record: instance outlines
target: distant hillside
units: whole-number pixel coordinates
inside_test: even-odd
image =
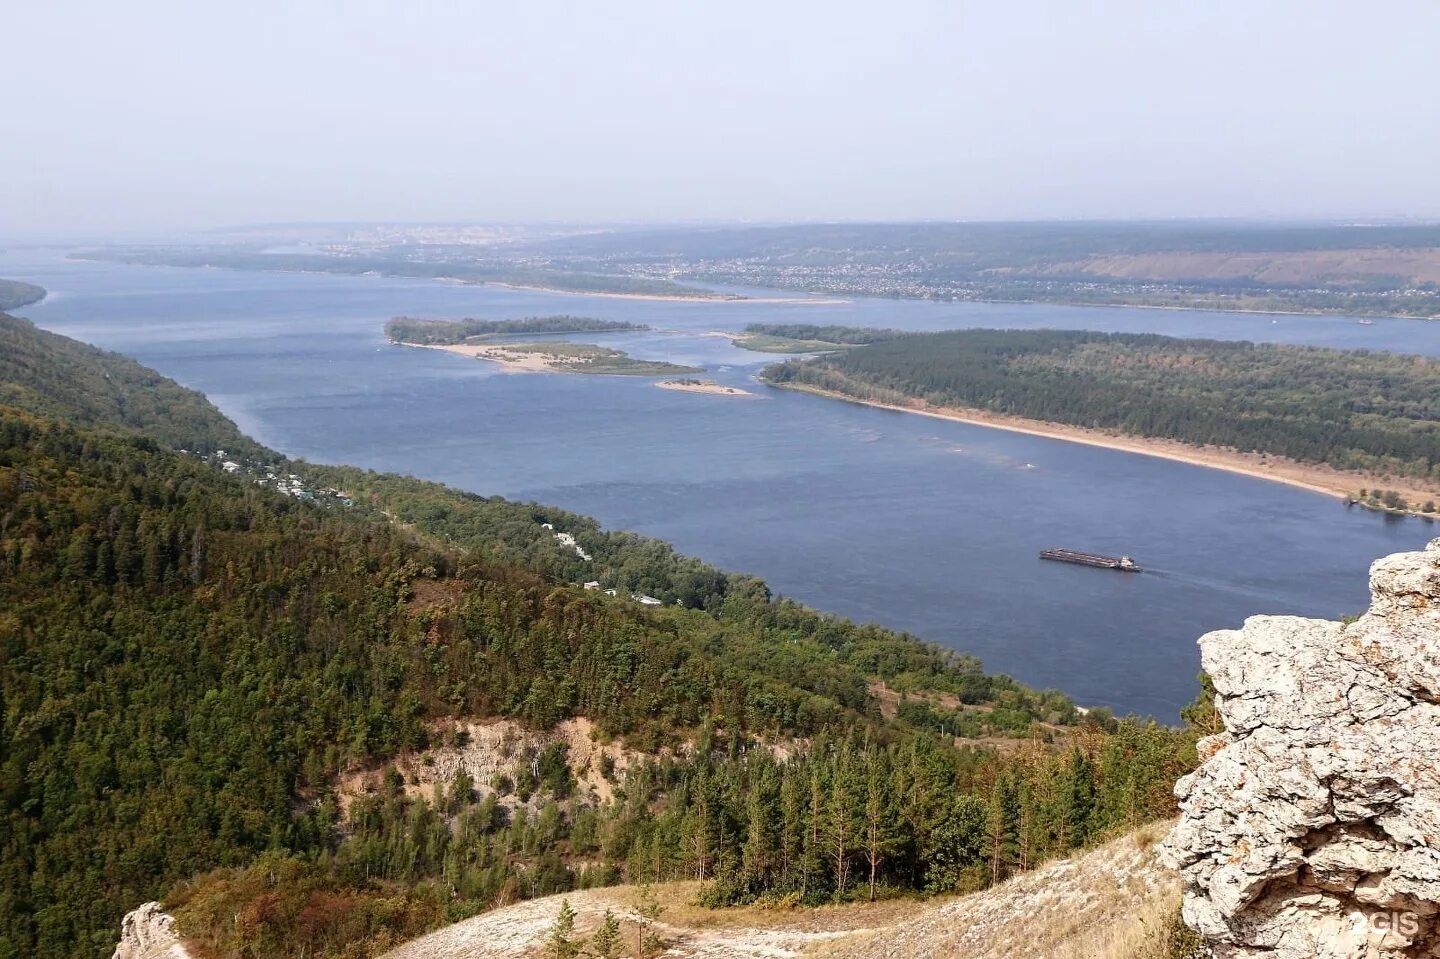
[[[1384,248],[1414,250],[1440,248],[1440,224],[1359,225],[1316,223],[1269,223],[1261,221],[1176,220],[1172,221],[1072,221],[835,223],[762,226],[674,227],[596,232],[539,241],[534,246],[554,254],[732,259],[761,256],[787,259],[797,263],[831,262],[842,254],[877,260],[908,256],[978,270],[1030,265],[1107,254],[1140,254],[1164,251],[1198,253],[1230,252],[1325,251]]]
[[[18,281],[0,279],[0,311],[17,309],[39,301],[45,297],[46,291],[43,287]]]
[[[1204,309],[1440,316],[1440,224],[1280,223],[1196,220],[1155,222],[853,223],[620,230],[544,240],[523,251],[575,269],[594,269],[722,283],[857,295],[1024,302],[1054,302]]]

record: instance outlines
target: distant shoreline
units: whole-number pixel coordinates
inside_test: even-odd
[[[51,295],[49,290],[40,285],[16,280],[0,280],[0,312],[22,309],[42,303]]]
[[[1320,310],[1269,310],[1232,307],[1113,303],[1092,303],[1057,300],[978,300],[973,302],[983,302],[992,304],[1055,305],[1090,308],[1131,309],[1194,312],[1209,312],[1230,314],[1344,318],[1353,317],[1357,319],[1397,319],[1427,322],[1440,320],[1440,316],[1434,315],[1326,311]]]
[[[970,409],[905,406],[861,399],[842,393],[801,384],[766,384],[770,386],[892,411],[912,414],[1153,457],[1275,482],[1321,495],[1350,500],[1362,486],[1394,488],[1413,503],[1440,498],[1436,491],[1414,487],[1413,481],[1388,479],[1303,463],[1276,456],[1264,456],[1221,448],[1192,446],[1178,441],[1125,435]],[[1397,515],[1438,516],[1417,511],[1394,511]]]
[[[509,282],[489,280],[456,280],[462,283],[472,283],[511,290],[538,292],[563,295],[603,297],[636,300],[718,302],[757,302],[744,297],[715,294],[708,294],[702,291],[693,294],[631,293],[615,291],[598,291],[576,290],[540,285],[518,284]]]
[[[851,302],[842,298],[767,297],[753,297],[736,294],[709,293],[702,291],[691,294],[634,293],[573,290],[549,286],[518,284],[500,281],[478,280],[478,284],[513,290],[540,292],[563,295],[603,297],[636,300],[718,303],[833,305],[839,305]]]
[[[1397,319],[1427,322],[1440,321],[1440,314],[1405,314],[1327,309],[1300,310],[1262,309],[1207,305],[1145,304],[1120,302],[1102,303],[1062,299],[1012,298],[981,297],[977,298],[953,297],[949,298],[879,293],[832,293],[825,296],[837,298],[816,301],[824,303],[847,303],[853,301],[844,297],[860,298],[870,300],[902,300],[912,302],[946,303],[951,305],[966,304],[1045,306],[1060,306],[1081,308],[1205,312],[1231,314],[1370,319]],[[748,300],[748,302],[770,302],[770,300]],[[767,287],[764,289],[784,289],[780,287]],[[794,302],[788,298],[782,302]]]

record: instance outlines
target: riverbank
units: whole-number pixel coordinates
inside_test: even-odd
[[[727,294],[699,291],[693,294],[679,294],[608,292],[569,289],[542,285],[527,285],[498,281],[480,280],[481,285],[518,291],[541,292],[550,294],[621,299],[679,302],[728,303],[778,305],[842,305],[851,301],[840,298],[769,297],[755,297],[738,294]]]
[[[802,384],[766,384],[771,386],[881,409],[924,416],[1165,459],[1262,479],[1349,501],[1355,499],[1359,490],[1379,487],[1395,490],[1409,502],[1419,503],[1440,498],[1440,491],[1419,486],[1410,480],[1361,474],[1277,457],[1215,447],[1197,447],[1174,440],[1140,437],[970,409],[931,407],[917,400],[913,405],[890,404],[863,399]],[[1385,510],[1393,514],[1436,516],[1415,511]]]

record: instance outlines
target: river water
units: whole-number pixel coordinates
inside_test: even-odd
[[[53,295],[21,312],[43,327],[127,354],[206,394],[252,436],[290,455],[411,474],[479,492],[554,504],[665,539],[719,567],[761,575],[777,591],[817,608],[903,630],[981,657],[986,666],[1038,687],[1061,687],[1079,702],[1173,719],[1196,692],[1197,636],[1262,613],[1332,617],[1364,610],[1367,564],[1386,553],[1421,547],[1440,526],[1346,509],[1336,499],[1261,480],[1152,458],[767,389],[751,379],[771,358],[705,334],[763,321],[854,324],[922,330],[969,327],[1086,328],[1399,350],[1440,356],[1440,322],[1191,312],[859,299],[845,304],[648,301],[552,294],[406,279],[140,267],[69,261],[61,250],[12,250],[0,256],[0,276],[43,284]],[[385,344],[381,325],[391,315],[504,318],[563,313],[650,324],[655,331],[583,337],[642,356],[704,366],[707,378],[753,390],[749,399],[658,390],[651,379],[504,373],[485,361]],[[1147,571],[1137,576],[1041,561],[1037,551],[1050,545],[1134,555]]]

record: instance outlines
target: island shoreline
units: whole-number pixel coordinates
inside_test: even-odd
[[[677,380],[665,380],[654,384],[657,388],[679,392],[737,397],[754,397],[755,393],[738,387],[728,386],[709,381],[684,382]]]
[[[525,350],[498,343],[470,344],[424,344],[390,339],[392,345],[410,348],[437,350],[493,363],[502,373],[541,373],[616,376],[654,377],[684,375],[702,372],[700,368],[686,367],[665,363],[671,369],[656,371],[617,369],[589,369],[578,366],[559,355],[531,349]],[[655,365],[663,361],[637,361],[622,352],[617,358],[636,366]],[[565,344],[572,346],[593,347],[589,344]]]
[[[765,384],[769,386],[894,412],[914,414],[972,425],[1158,458],[1283,484],[1313,493],[1352,501],[1361,487],[1412,482],[1347,472],[1319,465],[1305,464],[1277,456],[1264,457],[1223,448],[1198,448],[1176,441],[1120,434],[971,409],[906,406],[862,399],[842,393],[802,384]],[[1440,499],[1436,492],[1413,486],[1398,490],[1409,499]],[[1440,514],[1426,514],[1417,509],[1407,510],[1379,509],[1380,512],[1434,519]]]

